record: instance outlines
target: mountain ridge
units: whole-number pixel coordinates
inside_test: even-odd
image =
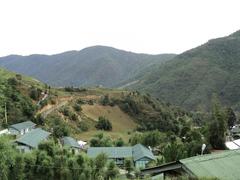
[[[153,64],[159,64],[168,60],[169,60],[175,56],[174,54],[166,54],[154,55],[135,53],[130,52],[106,46],[91,46],[78,51],[69,51],[53,55],[45,55],[37,54],[26,56],[11,55],[0,58],[0,66],[16,72],[31,76],[51,85],[56,86],[89,86],[102,85],[108,87],[114,87],[121,82],[126,80],[138,73],[138,71]]]
[[[145,91],[150,93],[163,100],[186,108],[190,110],[208,110],[210,107],[212,95],[216,94],[224,105],[233,107],[238,110],[240,109],[240,93],[236,92],[239,88],[240,78],[239,67],[240,69],[240,38],[238,38],[240,30],[230,35],[220,38],[210,40],[206,43],[176,56],[171,60],[158,67],[152,72],[144,76],[135,84],[129,88],[138,89],[142,89]]]

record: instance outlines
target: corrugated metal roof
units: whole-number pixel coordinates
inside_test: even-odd
[[[39,143],[47,138],[50,134],[49,132],[45,131],[40,128],[38,128],[33,130],[28,133],[27,133],[20,138],[15,141],[18,143],[19,143],[29,146],[33,148],[37,148]]]
[[[195,175],[198,177],[216,177],[220,179],[229,180],[235,180],[240,179],[240,150],[230,150],[228,151],[224,151],[220,153],[216,153],[207,155],[193,157],[181,160],[180,161],[181,163]]]
[[[133,158],[134,161],[136,161],[144,157],[147,157],[151,159],[155,159],[151,151],[142,145],[140,144],[138,144],[132,147],[90,147],[88,150],[87,154],[91,157],[95,157],[99,154],[101,153],[105,153],[109,158]]]
[[[68,136],[62,138],[62,139],[64,147],[65,146],[77,148],[81,148],[77,141],[73,138],[71,137],[66,137]]]
[[[87,153],[89,156],[90,157],[95,157],[100,154],[103,153],[104,153],[110,158],[131,158],[132,156],[132,147],[90,147],[87,152]]]
[[[155,158],[152,152],[148,149],[142,145],[140,144],[138,144],[132,147],[133,151],[133,157],[134,161],[136,161],[144,157],[150,158],[150,159],[154,160]]]
[[[10,127],[15,129],[19,131],[20,131],[27,128],[31,128],[37,125],[31,121],[26,121],[21,123],[11,125]]]

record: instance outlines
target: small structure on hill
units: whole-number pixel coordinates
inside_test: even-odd
[[[71,149],[73,153],[79,153],[81,151],[81,147],[75,139],[71,137],[65,136],[67,137],[63,137],[61,140],[63,146]]]
[[[38,145],[43,141],[47,140],[47,139],[51,133],[48,132],[40,128],[37,128],[25,134],[18,139],[14,142],[17,143],[17,149],[18,149],[22,152],[27,152],[32,150],[38,148]]]
[[[140,144],[137,144],[137,145],[130,147],[90,147],[87,152],[88,156],[93,158],[102,153],[106,154],[107,155],[109,159],[114,160],[117,165],[122,166],[124,165],[124,160],[130,158],[132,159],[136,168],[145,168],[146,164],[153,160],[155,160],[155,158],[152,152],[147,148]]]
[[[214,178],[228,180],[232,180],[239,179],[240,175],[239,167],[240,165],[240,150],[228,150],[222,152],[193,157],[174,162],[169,163],[159,166],[145,169],[141,170],[142,175],[151,174],[149,175],[155,176],[161,174],[163,177],[163,179],[170,178],[177,178],[181,176],[186,176],[195,178],[199,178],[203,177],[208,178]]]
[[[78,141],[77,141],[80,146],[82,149],[86,148],[87,142],[80,140]]]
[[[23,122],[11,125],[9,128],[9,130],[10,134],[15,135],[23,135],[29,132],[35,128],[36,126],[36,124],[31,121],[26,121],[24,122]]]

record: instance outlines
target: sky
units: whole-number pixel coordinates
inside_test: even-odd
[[[239,12],[240,0],[0,0],[0,56],[5,56],[11,54],[27,55],[32,54],[54,54],[70,50],[80,50],[86,47],[96,45],[105,45],[133,52],[153,54],[168,53],[180,53],[204,43],[210,39],[228,35],[240,29]]]

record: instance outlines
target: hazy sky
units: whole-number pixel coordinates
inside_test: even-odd
[[[0,0],[0,56],[11,54],[19,54],[26,55],[36,53],[52,54],[70,50],[79,50],[88,46],[97,45],[106,45],[115,47],[121,49],[137,52],[158,54],[161,53],[179,53],[204,43],[209,39],[227,35],[239,29],[240,29],[240,0]]]

